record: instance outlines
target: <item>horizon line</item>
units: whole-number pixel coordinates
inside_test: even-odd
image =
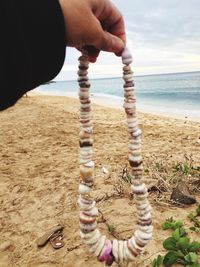
[[[191,71],[175,72],[159,73],[160,74],[156,73],[158,74],[154,73],[150,74],[134,75],[134,77],[138,77],[151,76],[169,75],[183,74],[190,73],[196,73],[200,72],[200,70],[196,71]],[[114,79],[118,79],[122,77],[120,76],[116,76],[118,77],[113,77],[97,78],[90,78],[90,80],[99,80]],[[61,80],[55,81],[57,80],[51,80],[54,82],[66,82],[75,81],[78,79],[73,79],[71,80]]]

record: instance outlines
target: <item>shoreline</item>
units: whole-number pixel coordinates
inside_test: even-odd
[[[158,108],[152,108],[152,106],[145,107],[144,105],[139,105],[141,104],[137,103],[137,111],[140,113],[153,115],[158,116],[165,118],[178,119],[185,121],[188,121],[200,123],[200,116],[190,116],[190,117],[186,114],[181,114],[176,112],[172,112],[172,111],[165,108],[165,110],[162,110]],[[112,108],[116,109],[123,110],[123,98],[112,95],[104,94],[98,94],[92,93],[91,96],[91,101],[95,104],[99,105],[103,107]],[[37,88],[32,91],[31,92],[36,94],[48,96],[61,96],[76,99],[78,100],[78,94],[75,92],[58,93],[58,92],[51,90],[53,91],[42,92]]]

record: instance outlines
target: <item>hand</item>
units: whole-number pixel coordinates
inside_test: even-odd
[[[124,21],[122,16],[118,9],[108,0],[59,0],[64,17],[65,24],[66,30],[67,42],[67,46],[75,47],[80,50],[87,49],[89,56],[90,62],[95,62],[98,55],[101,50],[115,53],[116,55],[120,55],[125,46],[126,40],[125,30],[124,25]]]

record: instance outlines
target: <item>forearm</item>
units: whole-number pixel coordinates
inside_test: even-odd
[[[0,76],[1,83],[0,90],[0,110],[7,108],[16,102],[25,92],[34,88],[40,84],[53,79],[59,72],[64,62],[66,41],[66,32],[63,20],[63,16],[59,4],[58,0],[8,0],[0,4],[1,8],[0,14],[1,18],[1,25],[3,33],[0,44],[0,52],[1,56],[0,69],[1,67]]]

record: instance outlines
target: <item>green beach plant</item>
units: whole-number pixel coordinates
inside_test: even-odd
[[[168,218],[162,225],[162,230],[167,230],[169,229],[173,231],[171,235],[163,241],[163,247],[167,250],[166,254],[162,256],[158,254],[157,258],[156,258],[151,261],[151,267],[157,267],[162,266],[169,267],[175,264],[179,264],[183,266],[190,267],[200,267],[200,264],[198,260],[198,256],[200,252],[200,242],[195,240],[191,240],[186,230],[183,226],[183,222],[174,220],[173,218]],[[200,204],[196,210],[196,214],[190,213],[188,217],[195,225],[195,227],[200,227],[200,222],[197,218],[200,214]]]
[[[108,231],[112,234],[115,230],[116,226],[113,224],[106,223]]]
[[[200,233],[200,204],[199,204],[195,211],[195,214],[191,212],[190,214],[189,212],[188,218],[191,219],[189,220],[195,224],[191,227],[190,226],[190,230],[191,230],[197,233]]]

